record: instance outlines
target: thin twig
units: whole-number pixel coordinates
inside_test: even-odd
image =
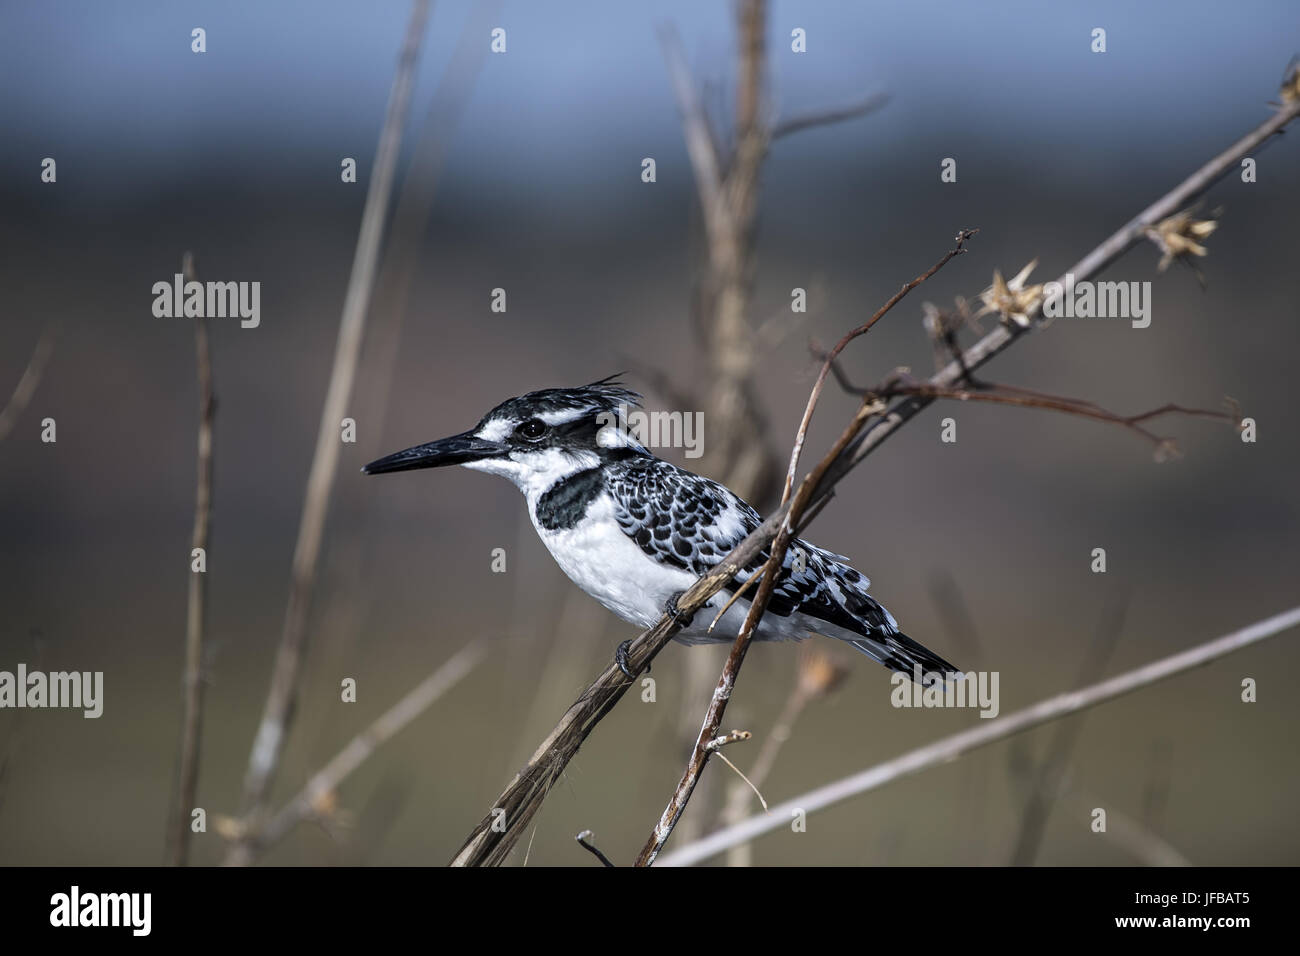
[[[328,508],[341,448],[338,430],[351,396],[401,140],[430,0],[414,0],[380,137],[340,323],[334,363],[324,404],[295,549],[289,598],[285,621],[266,704],[252,748],[244,783],[243,812],[246,820],[263,814],[295,708],[303,659],[307,645],[307,621]],[[232,850],[237,862],[242,855],[237,847]]]
[[[823,313],[826,298],[825,281],[821,276],[814,276],[806,290],[805,311],[794,313],[789,302],[785,302],[757,326],[754,334],[757,341],[763,350],[773,350],[787,337],[809,322]]]
[[[35,347],[32,355],[9,401],[0,412],[0,440],[6,438],[29,403],[42,378],[57,337],[57,325],[51,321],[44,329]]]
[[[707,742],[706,747],[711,753],[716,753],[726,746],[739,742],[751,739],[753,735],[748,731],[734,730],[727,734],[718,736]]]
[[[596,856],[605,867],[613,868],[616,865],[611,861],[595,846],[589,840],[593,835],[592,830],[584,830],[576,835],[575,840],[584,848]]]
[[[965,648],[964,657],[972,661],[983,661],[984,653],[979,631],[963,593],[950,569],[945,568],[932,574],[928,583],[928,590],[943,625],[943,630],[951,638],[953,645],[960,645]]]
[[[723,193],[721,164],[706,117],[681,49],[681,40],[675,28],[666,23],[659,32],[670,79],[681,117],[688,155],[695,173],[695,179],[710,245],[715,246],[728,241],[726,237],[732,232],[729,214]]]
[[[1003,384],[981,383],[978,389],[941,387],[926,381],[917,381],[898,370],[876,388],[864,389],[851,386],[835,362],[833,369],[838,382],[845,391],[872,400],[883,400],[904,396],[917,396],[925,398],[987,403],[1052,410],[1121,426],[1137,434],[1154,445],[1160,458],[1178,454],[1177,444],[1173,439],[1156,435],[1139,424],[1165,415],[1174,414],[1215,419],[1238,427],[1243,417],[1233,401],[1228,401],[1229,411],[1193,408],[1171,403],[1131,416],[1123,416],[1110,411],[1091,401],[1056,395]]]
[[[778,121],[772,125],[769,138],[773,140],[813,127],[832,124],[863,116],[883,108],[891,100],[887,93],[873,93],[856,102],[843,107],[811,111],[793,116],[785,120]]]
[[[791,734],[795,722],[811,697],[804,689],[804,682],[797,678],[778,718],[770,731],[764,736],[762,745],[751,769],[753,781],[746,777],[745,782],[754,793],[759,795],[764,811],[769,809],[759,790],[774,766],[778,753]],[[744,818],[749,798],[745,786],[735,785],[730,790],[720,818],[721,824],[726,825],[737,822]],[[747,844],[731,849],[726,863],[731,866],[748,866],[752,859],[751,849]]]
[[[845,334],[826,356],[813,387],[797,432],[788,467],[782,498],[783,503],[789,498],[797,471],[799,460],[812,416],[836,358],[851,341],[865,334],[907,294],[936,273],[951,259],[966,252],[965,243],[977,233],[979,229],[965,229],[956,236],[956,245],[929,269],[908,282],[863,324]]]
[[[718,623],[726,613],[753,585],[757,584],[760,576],[756,574],[751,576],[736,589],[731,596],[714,616],[709,625],[706,633],[711,634]]]
[[[1054,800],[1060,791],[1065,772],[1081,730],[1083,715],[1073,719],[1064,719],[1056,723],[1045,755],[1030,782],[1029,796],[1021,816],[1019,830],[1009,863],[1014,866],[1032,865],[1038,853]],[[1100,680],[1123,631],[1129,600],[1127,592],[1114,605],[1100,622],[1076,681],[1076,686],[1085,687]]]
[[[756,796],[765,811],[768,809],[768,804],[757,785],[747,776],[724,754],[716,751],[715,747],[715,755],[734,771]]]
[[[367,460],[380,457],[385,427],[398,378],[393,372],[399,357],[413,277],[424,274],[425,237],[446,156],[483,64],[492,54],[482,39],[496,22],[503,0],[483,0],[463,19],[456,44],[433,93],[421,124],[412,122],[407,170],[391,204],[392,216],[385,235],[367,322],[365,347],[356,374],[356,387],[348,411],[349,417],[365,424],[354,447]],[[329,672],[336,662],[350,655],[367,632],[363,622],[375,589],[369,587],[367,558],[374,546],[373,513],[381,499],[362,483],[340,485],[332,507],[334,516],[347,515],[348,521],[337,525],[320,568],[319,582],[348,581],[346,588],[319,584],[322,601],[314,615],[321,625],[312,639],[313,646],[329,645],[331,660],[320,660],[320,672]],[[333,722],[329,720],[312,725],[314,740],[300,739],[305,750],[332,741]]]
[[[303,821],[321,816],[321,807],[329,805],[331,796],[342,782],[368,759],[385,743],[410,724],[478,665],[485,654],[485,645],[476,641],[465,646],[399,700],[352,740],[306,782],[301,790],[261,829],[240,832],[240,843],[252,850],[263,851],[277,843]]]
[[[204,630],[206,615],[207,573],[191,571],[189,575],[183,687],[182,733],[176,783],[168,831],[168,864],[178,866],[187,865],[190,837],[189,815],[196,802],[204,696],[203,664]],[[213,430],[215,408],[209,335],[206,320],[198,318],[195,326],[197,375],[199,398],[195,509],[190,548],[207,552],[212,510]],[[187,251],[183,259],[182,271],[186,282],[196,281],[193,255]]]
[[[848,669],[836,663],[830,653],[810,644],[801,651],[795,679],[788,697],[770,731],[764,735],[762,744],[745,781],[757,794],[773,769],[782,747],[791,738],[797,720],[810,702],[833,691],[848,674]],[[744,819],[748,799],[746,788],[737,784],[731,788],[720,818],[724,826]],[[752,859],[751,847],[747,844],[732,848],[727,857],[728,866],[748,866]],[[760,795],[765,811],[768,803]]]
[[[795,797],[772,808],[770,814],[753,816],[661,857],[660,865],[691,865],[762,834],[787,825],[794,810],[801,810],[808,815],[896,780],[955,759],[978,748],[1157,683],[1299,626],[1300,610],[1298,606],[1234,632],[1081,689],[1062,693],[1008,715],[981,722],[978,726],[944,738],[877,765]]]
[[[395,378],[392,372],[400,352],[402,330],[408,310],[409,293],[414,277],[423,274],[424,239],[446,155],[470,100],[474,83],[491,51],[480,39],[496,19],[504,0],[489,0],[475,4],[471,15],[465,19],[455,48],[432,96],[418,136],[414,140],[405,177],[392,205],[393,211],[376,282],[371,322],[376,333],[366,351],[375,355],[364,374],[375,382],[373,409],[366,413],[367,435],[378,449]]]
[[[619,353],[616,360],[617,366],[626,369],[628,373],[645,382],[649,391],[664,399],[670,406],[683,410],[698,407],[698,400],[689,390],[679,387],[667,372],[656,366],[628,353]]]
[[[1105,806],[1107,827],[1105,833],[1117,845],[1122,847],[1147,866],[1183,867],[1192,866],[1191,861],[1169,842],[1136,819],[1125,814],[1096,797],[1070,788],[1063,794],[1076,807],[1089,809]]]

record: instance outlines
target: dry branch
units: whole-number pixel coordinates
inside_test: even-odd
[[[1224,175],[1237,168],[1241,159],[1278,133],[1300,113],[1299,99],[1285,104],[1254,129],[1194,172],[1182,182],[1110,236],[1066,272],[1072,273],[1076,282],[1092,277],[1129,249],[1146,239],[1148,230],[1194,201]],[[1029,330],[1047,323],[1031,321],[1028,328],[1013,324],[1003,324],[986,335],[927,381],[932,385],[951,389]],[[850,470],[904,424],[925,409],[935,399],[914,395],[897,403],[865,432],[839,467],[845,471]],[[1058,281],[1064,286],[1066,278],[1063,274]],[[1029,318],[1034,321],[1038,309]]]
[[[845,334],[824,358],[803,414],[792,449],[782,497],[783,502],[789,498],[797,472],[798,464],[811,419],[824,387],[827,376],[836,366],[835,360],[847,345],[855,339],[865,334],[907,294],[936,273],[951,259],[966,252],[965,243],[977,233],[979,229],[965,229],[955,237],[956,245],[931,267],[908,282],[863,324]]]
[[[190,829],[188,816],[196,801],[202,725],[204,679],[202,675],[207,574],[190,571],[188,588],[183,695],[182,732],[176,782],[167,837],[167,863],[183,867],[188,861]],[[213,426],[215,410],[209,335],[206,321],[200,317],[195,324],[197,378],[199,389],[199,417],[197,450],[195,510],[190,548],[207,550],[212,510]],[[195,281],[193,254],[185,253],[182,269],[186,282]]]
[[[286,616],[266,704],[251,751],[244,783],[243,813],[255,827],[263,813],[293,717],[299,685],[301,666],[308,642],[307,626],[312,592],[341,445],[338,431],[352,392],[400,144],[429,6],[428,0],[414,0],[377,149],[341,319],[333,367],[323,408],[296,544]]]
[[[805,708],[814,700],[830,693],[848,676],[849,669],[837,663],[831,655],[817,646],[810,644],[802,649],[794,683],[778,717],[765,737],[749,773],[731,787],[721,817],[721,824],[728,825],[741,821],[745,816],[751,792],[758,793],[775,766],[779,752],[792,735],[795,724]],[[731,849],[727,861],[730,866],[748,866],[752,860],[748,844]]]
[[[413,278],[422,273],[423,243],[445,160],[481,67],[492,53],[482,40],[497,20],[503,0],[482,0],[462,22],[458,39],[420,123],[414,123],[405,138],[410,144],[404,177],[395,192],[370,306],[365,345],[357,372],[357,385],[347,414],[356,421],[365,423],[354,450],[365,451],[362,461],[379,457],[388,412],[398,377],[396,372]],[[364,620],[370,591],[366,560],[372,543],[373,511],[379,499],[361,484],[342,484],[332,506],[334,514],[349,517],[331,532],[331,543],[318,572],[323,601],[314,615],[320,624],[311,641],[316,648],[329,643],[331,661],[321,660],[321,671],[355,651],[359,637],[365,633]],[[328,738],[333,728],[327,722],[311,728],[318,741]],[[431,315],[427,302],[421,302],[421,315]],[[328,587],[329,581],[348,582],[346,587]],[[312,747],[311,741],[301,740],[303,746]]]
[[[983,746],[1124,695],[1205,664],[1300,625],[1300,605],[1235,632],[1134,669],[1082,689],[1062,693],[1004,717],[988,720],[969,730],[959,732],[885,762],[793,798],[771,808],[770,813],[752,817],[661,857],[660,865],[691,865],[769,831],[787,826],[795,809],[810,814],[898,779],[950,761]]]
[[[1162,460],[1178,454],[1178,446],[1172,438],[1159,436],[1142,427],[1142,423],[1170,414],[1214,419],[1239,427],[1242,420],[1240,410],[1232,400],[1226,400],[1227,411],[1193,408],[1171,403],[1126,417],[1110,411],[1090,401],[1063,396],[1002,384],[979,382],[976,388],[944,387],[925,381],[918,382],[901,370],[897,370],[874,388],[858,388],[850,384],[836,363],[833,367],[839,384],[848,392],[862,397],[868,401],[882,401],[904,396],[986,403],[1050,410],[1120,426],[1137,434],[1155,446],[1157,459]]]
[[[830,466],[867,423],[872,412],[869,406],[864,405],[823,461],[806,477],[792,500],[770,548],[770,555],[761,572],[761,582],[730,653],[706,711],[705,718],[687,765],[668,803],[636,861],[636,866],[650,866],[667,840],[689,801],[712,750],[709,745],[716,735],[734,687],[735,678],[743,662],[759,621],[775,588],[786,552],[793,535],[790,525],[798,522]]]

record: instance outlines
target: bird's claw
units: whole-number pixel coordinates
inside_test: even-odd
[[[666,613],[682,628],[686,628],[692,623],[694,616],[694,612],[687,613],[679,609],[678,603],[686,591],[680,591],[670,596],[667,601],[665,607]]]
[[[631,639],[623,641],[619,644],[616,650],[615,661],[620,670],[630,679],[635,679],[635,674],[630,670],[629,665],[628,653],[632,640]]]
[[[694,617],[694,611],[688,614],[679,609],[678,602],[685,592],[681,591],[670,596],[665,605],[665,612],[682,628],[689,627]],[[619,644],[616,650],[615,661],[620,670],[630,679],[634,679],[636,675],[630,670],[628,653],[632,641],[628,639]],[[644,668],[648,673],[651,669],[648,662]]]

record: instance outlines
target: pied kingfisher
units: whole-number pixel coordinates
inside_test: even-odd
[[[760,514],[726,487],[655,457],[621,426],[626,408],[640,405],[640,395],[608,379],[577,388],[553,388],[531,392],[498,404],[470,431],[410,448],[369,463],[362,469],[367,475],[456,464],[509,478],[521,491],[538,534],[568,578],[612,612],[643,629],[654,626],[664,612],[676,613],[676,598],[761,524]],[[893,615],[866,593],[870,581],[839,556],[797,538],[785,556],[783,570],[754,640],[799,640],[818,634],[842,640],[890,669],[914,677],[916,670],[927,676],[954,673],[956,668],[900,631]],[[686,644],[733,641],[749,608],[748,599],[737,600],[710,633],[709,624],[717,613],[696,614],[675,637]],[[733,593],[768,560],[766,548],[726,589]],[[626,674],[626,641],[616,658]],[[726,603],[719,594],[703,610]]]

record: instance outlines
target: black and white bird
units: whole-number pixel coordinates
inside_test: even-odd
[[[627,410],[640,404],[640,395],[608,379],[580,387],[537,390],[498,404],[470,431],[403,450],[365,465],[364,473],[375,474],[453,465],[507,477],[521,490],[539,536],[568,578],[617,616],[643,629],[653,626],[667,610],[675,610],[677,597],[761,524],[760,514],[726,487],[655,457],[621,426]],[[868,594],[869,580],[838,555],[797,539],[785,555],[783,570],[754,640],[801,640],[816,634],[842,640],[890,669],[913,677],[917,670],[928,676],[957,672],[951,664],[902,633],[892,615]],[[749,600],[738,599],[710,632],[709,626],[725,599],[720,593],[675,636],[686,644],[733,641],[748,611]],[[766,550],[727,589],[733,593],[767,561]],[[626,672],[626,642],[620,647],[619,662]]]

